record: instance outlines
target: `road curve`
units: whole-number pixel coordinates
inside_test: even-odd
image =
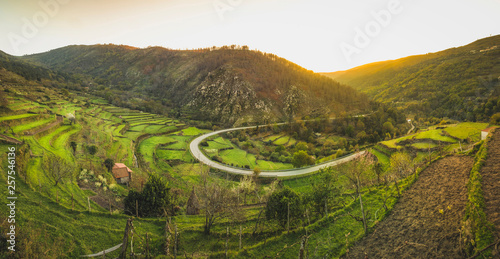
[[[194,139],[190,144],[190,151],[193,156],[201,162],[211,167],[224,171],[235,174],[246,175],[252,175],[254,170],[238,168],[227,166],[216,162],[205,156],[201,150],[200,151],[199,145],[203,140],[211,136],[227,132],[246,129],[256,128],[258,126],[251,126],[247,127],[243,127],[220,130],[202,135]],[[365,150],[336,160],[325,163],[309,167],[293,169],[284,170],[268,171],[262,171],[260,175],[262,177],[281,177],[294,176],[311,173],[327,167],[335,166],[352,160],[358,156],[364,154]],[[265,127],[261,125],[260,127]]]

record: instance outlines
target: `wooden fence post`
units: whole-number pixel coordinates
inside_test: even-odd
[[[165,226],[165,236],[166,240],[165,247],[165,255],[168,257],[170,254],[170,239],[171,233],[170,235],[169,219],[166,219]]]
[[[240,224],[239,239],[239,250],[241,250],[242,244],[242,227]]]
[[[289,206],[289,202],[288,200],[287,207],[287,234],[289,234],[290,226],[289,224],[290,220],[290,213]]]
[[[174,258],[176,258],[177,254],[177,240],[178,242],[177,235],[177,226],[176,224],[174,225],[175,231],[174,246]]]
[[[149,245],[148,234],[146,231],[146,258],[150,258],[149,253]]]
[[[91,212],[90,200],[88,196],[87,199],[88,197],[88,211]]]
[[[119,257],[121,259],[125,259],[126,257],[126,252],[128,243],[128,239],[130,228],[130,224],[131,226],[132,219],[128,219],[127,222],[124,235],[123,240],[121,251]]]
[[[302,236],[301,245],[299,251],[299,259],[304,259],[306,258],[305,251],[306,236],[304,236],[303,238]]]
[[[227,259],[228,255],[228,248],[229,232],[229,227],[226,227],[226,236],[225,251],[225,256]]]

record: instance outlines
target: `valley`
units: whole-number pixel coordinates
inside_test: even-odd
[[[393,73],[387,67],[374,64],[332,75],[347,85],[307,70],[274,55],[235,46],[182,51],[153,47],[142,49],[120,45],[96,45],[92,46],[69,46],[44,53],[20,57],[0,53],[0,152],[6,154],[15,147],[15,167],[6,155],[0,158],[3,168],[16,167],[14,175],[1,174],[0,188],[5,189],[15,178],[17,246],[18,253],[0,251],[0,258],[73,258],[96,254],[105,258],[297,258],[467,258],[472,257],[493,258],[499,254],[498,165],[500,160],[496,89],[485,98],[477,98],[470,116],[463,110],[454,111],[446,105],[434,105],[425,98],[405,99],[420,77],[394,95],[389,94],[397,83],[362,69],[374,67],[380,73]],[[494,36],[452,51],[405,59],[401,66],[425,62],[454,61],[467,49],[491,46]],[[480,57],[470,57],[471,65],[496,56],[496,50],[492,49]],[[9,226],[7,212],[0,212],[0,231],[7,233]],[[388,82],[392,85],[372,86],[371,79]],[[396,78],[411,78],[404,69]],[[457,100],[465,102],[473,97],[467,96]],[[1,198],[7,200],[8,194],[2,191]]]
[[[216,136],[214,140],[207,142],[207,148],[199,149],[200,144],[207,138],[227,132],[263,128],[271,125],[259,125],[261,126],[243,127],[216,131],[201,136],[193,140],[190,144],[190,151],[196,159],[213,168],[234,174],[248,175],[252,175],[256,167],[261,171],[259,176],[264,177],[277,177],[298,176],[315,172],[325,168],[338,165],[352,160],[359,156],[363,155],[365,151],[360,152],[346,156],[340,157],[332,157],[336,160],[321,163],[315,166],[311,165],[305,168],[293,169],[289,163],[275,162],[267,160],[256,160],[255,156],[250,155],[244,151],[237,149],[226,139]],[[223,156],[224,164],[217,163],[205,155],[206,154],[223,152],[230,149],[233,153],[240,151],[243,153],[233,155],[236,163],[231,163],[225,157],[230,155]],[[283,138],[288,140],[284,144],[291,142],[295,144],[295,140],[282,136],[272,137],[266,138],[274,141],[279,147],[278,140]],[[239,167],[248,167],[248,169],[236,168]],[[244,159],[242,163],[240,159]]]

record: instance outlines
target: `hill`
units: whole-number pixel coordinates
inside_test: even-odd
[[[422,177],[431,187],[440,185],[438,181],[431,185],[433,173],[419,173],[433,158],[467,148],[470,139],[479,139],[479,131],[488,126],[477,123],[450,125],[419,132],[410,139],[406,136],[392,142],[397,148],[386,147],[391,137],[405,134],[410,127],[404,115],[395,109],[382,105],[369,116],[345,117],[334,120],[301,120],[288,127],[284,125],[235,132],[208,140],[206,153],[216,153],[228,164],[264,167],[286,166],[297,152],[313,155],[321,162],[364,148],[374,155],[367,155],[365,162],[368,169],[356,182],[361,191],[356,195],[349,172],[359,171],[355,163],[338,168],[331,168],[298,178],[264,179],[241,178],[205,167],[191,156],[189,144],[197,136],[210,131],[194,127],[191,122],[156,114],[114,106],[103,99],[82,91],[67,91],[69,87],[81,88],[80,84],[89,84],[98,81],[84,75],[74,74],[68,76],[73,83],[58,79],[58,72],[42,68],[48,74],[29,80],[20,73],[24,68],[36,65],[28,61],[6,56],[20,66],[0,68],[0,147],[0,164],[5,168],[13,168],[6,154],[16,147],[15,192],[19,205],[16,209],[16,253],[10,253],[6,247],[8,234],[0,237],[4,245],[0,252],[0,258],[74,258],[99,252],[122,243],[128,218],[133,218],[133,239],[126,251],[160,258],[169,255],[196,258],[232,258],[261,258],[275,253],[284,258],[296,257],[302,246],[316,257],[339,257],[349,251],[352,246],[390,217],[392,208],[398,213],[399,194],[407,189],[420,186],[418,177]],[[129,205],[136,192],[146,193],[149,172],[154,172],[168,183],[171,205],[166,208],[169,217],[151,218],[141,215],[144,201],[135,195],[135,210]],[[299,197],[301,213],[290,215],[290,232],[278,219],[266,217],[266,199],[290,188]],[[210,209],[201,207],[198,215],[188,215],[187,206],[193,189],[201,206],[218,197],[228,197],[228,203],[215,202],[225,208],[216,212],[219,219],[213,223],[209,235],[205,231]],[[133,170],[133,176],[128,185],[119,184],[106,164],[110,161],[125,164]],[[59,158],[60,164],[73,168],[72,174],[54,175],[48,167],[52,158]],[[0,233],[10,233],[9,210],[0,210]],[[0,188],[7,189],[13,180],[12,175],[1,174]],[[438,240],[443,243],[456,244],[453,237]],[[88,92],[100,92],[102,86],[91,86]],[[105,255],[114,258],[120,256],[117,250]],[[387,140],[370,149],[371,144],[381,139]],[[478,245],[471,248],[472,252],[480,251],[484,246]],[[489,241],[479,236],[469,242]],[[484,144],[478,153],[485,155],[486,149]],[[7,200],[7,192],[1,192],[0,198]],[[364,215],[367,219],[363,225],[360,218]],[[396,171],[390,164],[403,168]],[[479,222],[470,225],[484,226]],[[139,104],[135,97],[131,102]],[[423,209],[413,206],[413,210]],[[416,144],[429,144],[423,147]]]
[[[93,93],[104,97],[114,105],[145,109],[146,112],[160,112],[208,120],[218,123],[231,124],[242,124],[246,122],[268,122],[309,115],[331,115],[346,111],[362,112],[369,108],[368,98],[349,87],[310,71],[275,55],[249,50],[246,46],[240,47],[236,46],[182,51],[155,47],[140,49],[127,46],[104,45],[70,46],[35,55],[24,57],[25,60],[37,62],[54,71],[69,73],[81,78]]]
[[[482,39],[462,47],[448,49],[439,52],[368,64],[344,71],[323,74],[366,93],[377,101],[396,103],[410,111],[424,116],[447,117],[460,120],[479,121],[487,121],[492,114],[500,111],[500,86],[499,82],[500,74],[500,35]]]

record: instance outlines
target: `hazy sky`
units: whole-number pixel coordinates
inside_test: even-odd
[[[342,70],[367,63],[438,51],[467,44],[480,38],[500,34],[500,0],[313,0],[149,0],[145,1],[125,0],[22,0],[16,1],[0,0],[0,50],[15,55],[21,55],[42,52],[72,44],[101,44],[108,43],[129,45],[138,47],[159,46],[177,49],[185,49],[236,44],[276,54],[309,69],[319,72]]]

